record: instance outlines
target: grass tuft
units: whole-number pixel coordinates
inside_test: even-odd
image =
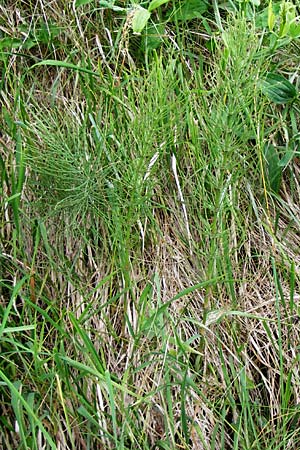
[[[1,129],[0,134],[0,206],[1,210],[0,243],[0,447],[9,449],[193,449],[198,450],[249,449],[295,449],[299,447],[299,292],[299,93],[296,27],[282,29],[283,10],[274,8],[277,18],[270,31],[264,6],[195,3],[194,9],[185,2],[145,2],[140,6],[152,12],[140,35],[132,32],[132,2],[100,3],[78,1],[71,4],[8,2],[6,8],[0,6]]]

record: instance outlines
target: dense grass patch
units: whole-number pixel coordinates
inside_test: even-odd
[[[256,7],[247,3],[226,5],[180,2],[145,2],[138,7],[126,2],[74,2],[63,6],[58,1],[36,5],[19,1],[0,8],[1,124],[0,145],[1,190],[0,305],[0,447],[14,449],[296,449],[299,444],[299,235],[299,96],[297,12],[291,4]],[[139,34],[132,32],[144,17]]]

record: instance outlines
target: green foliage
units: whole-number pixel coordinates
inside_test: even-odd
[[[55,2],[17,2],[0,9],[1,50],[0,213],[0,399],[2,406],[0,444],[6,449],[73,448],[138,449],[276,449],[299,448],[298,366],[299,270],[299,147],[298,42],[295,31],[297,12],[289,3],[232,2],[228,4],[156,0],[141,2],[76,0],[62,11]],[[263,27],[255,21],[264,6]]]
[[[148,7],[148,11],[152,11],[169,2],[169,0],[152,0],[149,5]]]
[[[132,28],[133,32],[138,33],[142,32],[146,25],[151,15],[149,11],[144,8],[137,6],[139,7],[136,7],[133,13],[132,20]]]
[[[278,194],[280,189],[282,176],[282,168],[280,164],[280,160],[278,152],[274,146],[270,144],[266,145],[264,155],[266,160],[267,168],[267,177],[270,189],[275,193]]]
[[[75,7],[79,8],[78,7],[88,4],[93,3],[94,3],[94,0],[76,0],[75,5]]]
[[[299,20],[300,18],[297,14],[297,7],[291,2],[284,0],[274,2],[270,0],[269,5],[260,12],[254,16],[258,28],[263,28],[268,32],[267,36],[269,40],[270,52],[274,53],[275,49],[288,45],[290,41],[297,40],[300,35],[300,29]]]
[[[59,42],[58,38],[62,30],[57,24],[49,22],[40,21],[33,30],[29,24],[21,24],[17,29],[17,34],[21,37],[12,37],[8,35],[0,36],[0,53],[6,51],[11,51],[14,49],[24,50],[28,50],[33,49],[42,45],[54,45],[58,46]],[[23,39],[24,34],[27,38]]]
[[[100,1],[100,7],[118,13],[122,13],[126,12],[126,20],[135,34],[142,34],[143,43],[142,48],[146,53],[159,47],[163,40],[162,37],[164,33],[166,23],[184,23],[196,19],[203,19],[203,14],[206,13],[209,7],[209,3],[204,0],[182,0],[174,2],[164,9],[162,7],[170,2],[166,0],[150,0],[141,4],[137,4],[133,2],[124,7],[124,3],[120,2]],[[78,7],[93,3],[91,0],[77,0],[74,7]],[[154,29],[156,38],[152,37]]]
[[[273,102],[277,104],[286,104],[291,103],[296,100],[298,94],[296,89],[294,85],[283,76],[272,72],[269,72],[266,76],[262,83],[262,90],[265,95]]]
[[[187,0],[180,2],[174,12],[170,14],[170,21],[179,21],[186,22],[195,19],[199,19],[203,18],[203,14],[207,11],[209,6],[208,2],[201,0]]]

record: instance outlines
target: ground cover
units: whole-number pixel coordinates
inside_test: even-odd
[[[0,168],[1,172],[0,261],[0,447],[7,449],[295,449],[299,448],[300,381],[299,376],[299,242],[300,238],[299,131],[299,26],[296,7],[290,2],[269,3],[248,2],[144,1],[139,4],[123,1],[36,2],[16,0],[0,6]]]

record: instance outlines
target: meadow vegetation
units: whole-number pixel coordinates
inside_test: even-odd
[[[0,349],[0,448],[11,450],[181,449],[208,450],[295,450],[300,448],[299,282],[300,262],[299,96],[300,12],[292,2],[175,0],[54,1],[6,0],[0,6]]]

